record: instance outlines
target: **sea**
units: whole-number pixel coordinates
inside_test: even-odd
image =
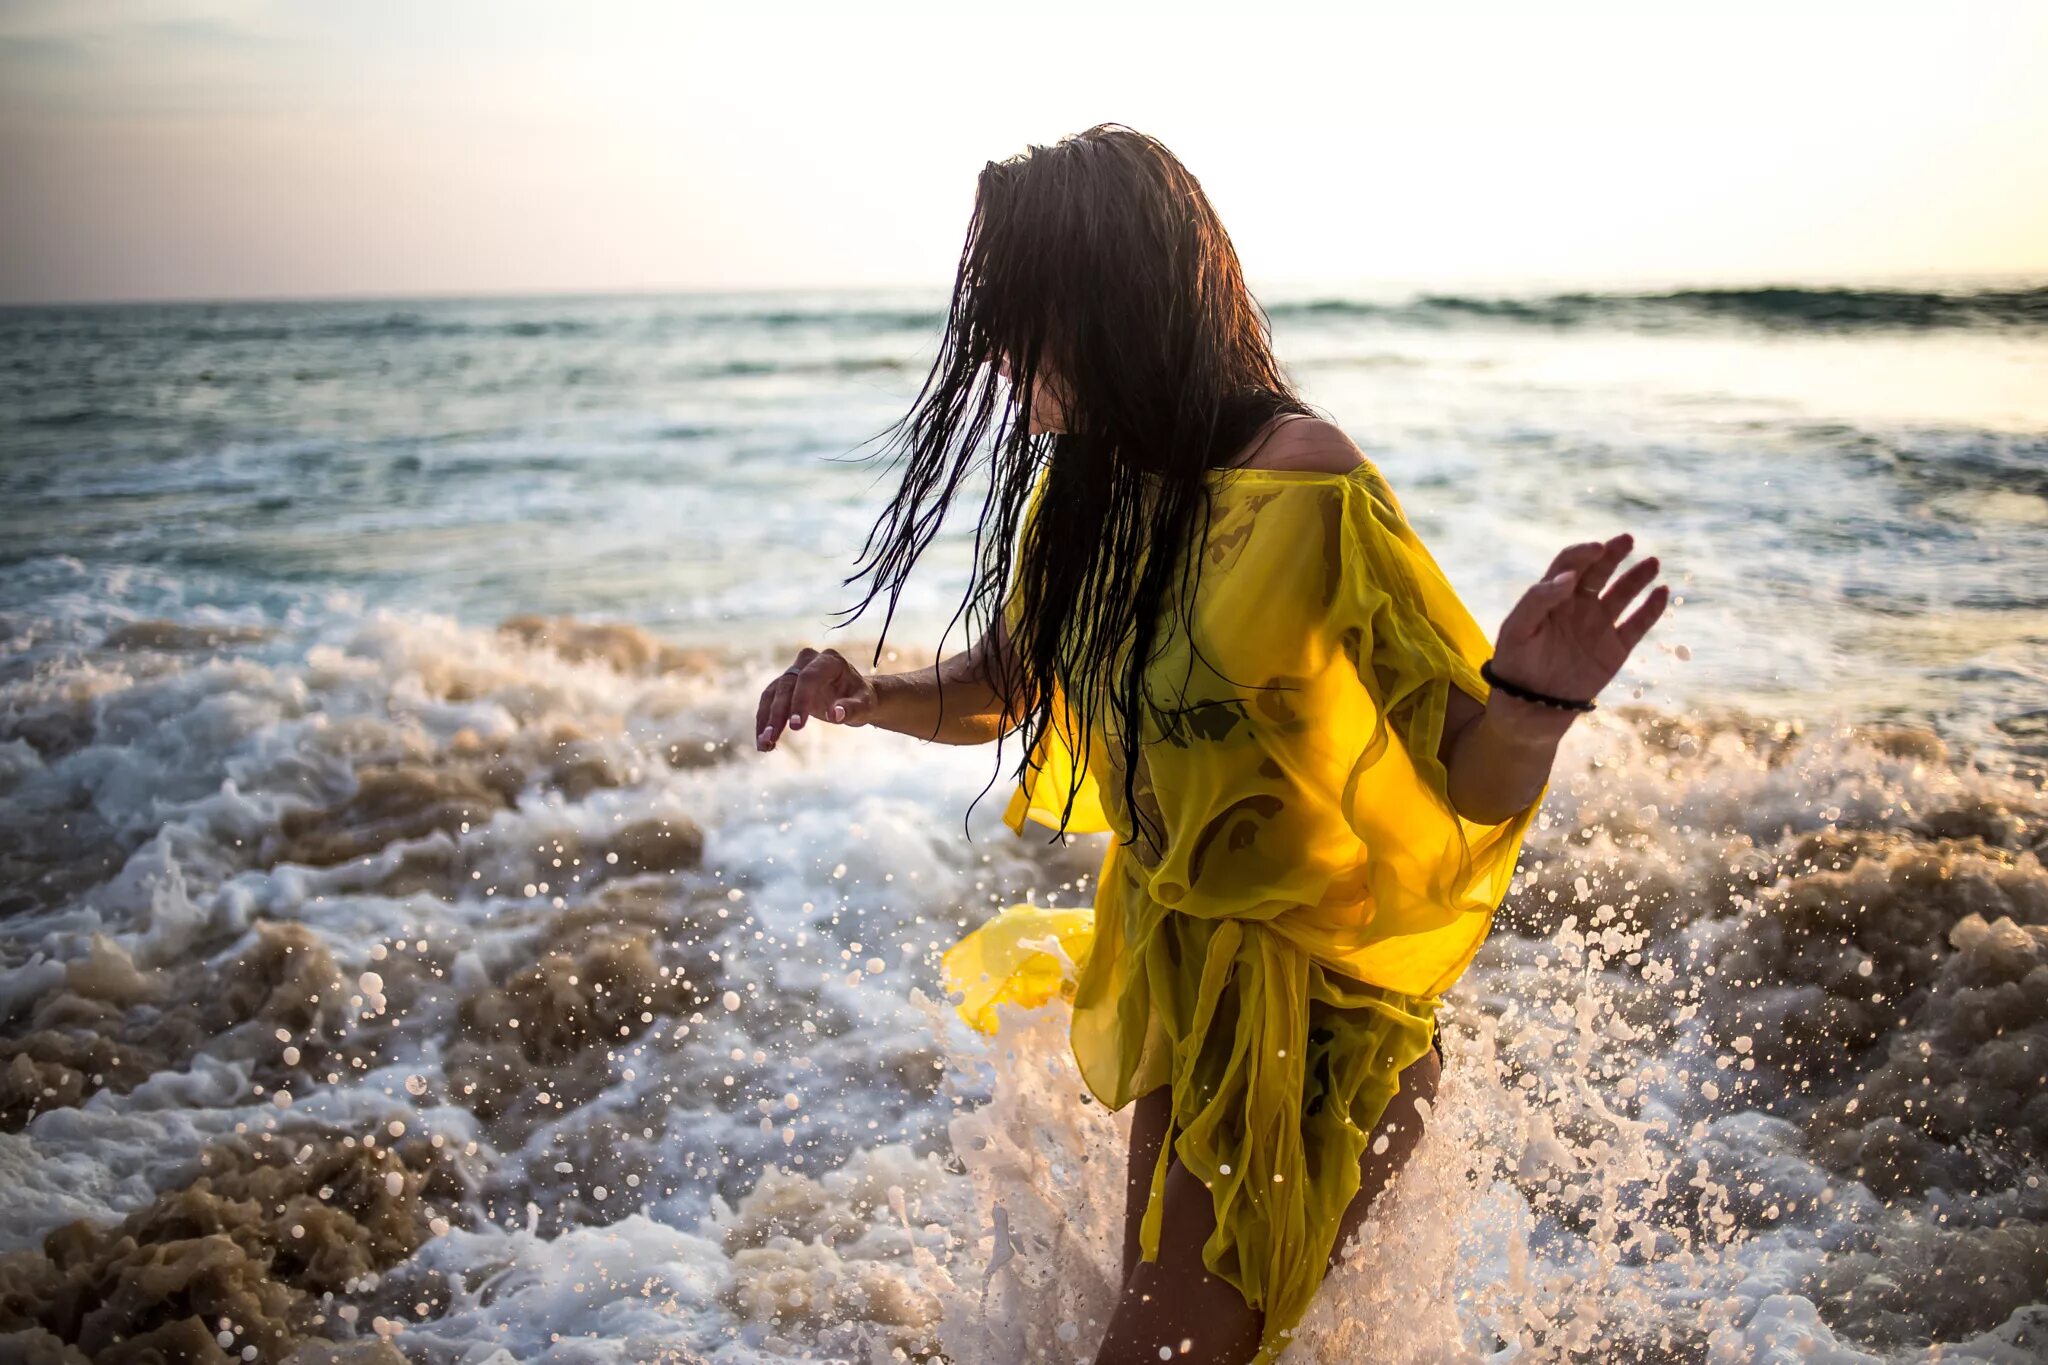
[[[900,672],[962,649],[979,487],[971,479],[892,610],[854,571],[892,482],[878,439],[915,399],[944,325],[942,289],[20,308],[0,310],[0,1358],[50,1361],[1089,1362],[1116,1296],[1128,1113],[1105,1112],[1075,1074],[1059,1000],[975,1034],[944,999],[938,953],[1005,903],[1085,904],[1108,835],[1016,837],[999,820],[1019,753],[814,722],[763,754],[751,742],[759,694],[806,645]],[[1444,1008],[1446,1075],[1420,1147],[1323,1287],[1289,1362],[2048,1362],[2048,282],[1975,280],[1582,291],[1277,288],[1261,294],[1286,371],[1381,467],[1430,550],[1489,632],[1564,545],[1630,531],[1674,592],[1665,616],[1569,736],[1494,933]]]

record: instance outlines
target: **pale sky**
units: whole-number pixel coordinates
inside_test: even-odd
[[[286,297],[949,283],[981,164],[1109,119],[1162,138],[1206,185],[1255,284],[1828,281],[1889,276],[2048,273],[2048,3],[1675,2],[1583,3],[1027,3],[516,3],[511,0],[96,0],[0,0],[0,300]]]

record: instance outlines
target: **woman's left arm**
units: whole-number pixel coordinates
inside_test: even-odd
[[[1659,584],[1635,613],[1621,619],[1630,602],[1657,576],[1657,558],[1642,559],[1609,585],[1609,579],[1634,542],[1626,532],[1608,541],[1575,544],[1558,553],[1544,579],[1528,590],[1503,622],[1493,656],[1494,671],[1509,681],[1554,696],[1591,700],[1609,683],[1669,602],[1668,586]],[[1450,802],[1468,821],[1498,825],[1520,812],[1539,796],[1549,778],[1559,743],[1579,713],[1516,698],[1495,686],[1484,704],[1452,686],[1438,755],[1445,765]]]
[[[1515,699],[1496,689],[1484,704],[1455,686],[1451,688],[1439,757],[1447,769],[1448,793],[1453,807],[1467,819],[1479,824],[1500,824],[1524,809],[1539,796],[1550,777],[1560,741],[1571,723],[1570,713]]]

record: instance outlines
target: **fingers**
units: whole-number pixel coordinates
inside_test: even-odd
[[[790,717],[800,672],[817,656],[817,650],[807,647],[799,651],[796,663],[772,681],[764,691],[757,707],[756,739],[758,751],[766,751],[774,747]]]
[[[1547,580],[1566,570],[1577,571],[1592,563],[1604,551],[1604,542],[1591,541],[1574,544],[1560,551],[1551,563],[1543,576]]]
[[[1659,567],[1659,560],[1653,556],[1644,559],[1633,565],[1616,581],[1601,598],[1601,605],[1611,622],[1617,620],[1635,596],[1656,577]]]
[[[790,701],[794,691],[794,676],[786,674],[774,680],[764,692],[762,701],[757,713],[757,750],[766,751],[773,748],[787,720]]]
[[[1599,551],[1579,577],[1578,588],[1597,593],[1604,588],[1614,570],[1627,555],[1633,544],[1632,534],[1624,532],[1603,543]]]
[[[850,665],[836,650],[829,647],[816,653],[804,666],[797,678],[792,702],[790,729],[801,729],[806,718],[827,715],[827,710],[839,697]]]
[[[1617,634],[1628,652],[1632,652],[1652,625],[1660,618],[1669,602],[1669,586],[1660,583],[1649,595],[1640,609],[1617,627]]]
[[[871,706],[870,698],[861,692],[838,697],[827,705],[824,717],[836,723],[848,725],[861,725],[866,723]]]
[[[806,648],[799,652],[797,663],[767,686],[757,707],[756,728],[757,751],[771,750],[784,730],[800,730],[807,719],[814,716],[845,724],[863,724],[871,704],[865,687],[860,685],[856,670],[836,650],[829,648],[822,650]]]
[[[1599,605],[1610,623],[1618,623],[1615,630],[1626,652],[1632,652],[1653,624],[1661,617],[1671,598],[1668,585],[1658,584],[1640,606],[1625,622],[1619,621],[1623,613],[1642,590],[1653,582],[1662,567],[1657,556],[1649,556],[1632,565],[1608,586],[1608,579],[1633,545],[1633,535],[1624,532],[1599,545],[1599,549],[1568,591],[1572,592],[1605,589],[1598,597]],[[1559,556],[1585,551],[1587,545],[1576,545]],[[1550,582],[1540,586],[1548,590]]]
[[[1555,556],[1544,578],[1527,591],[1508,616],[1501,629],[1501,643],[1534,636],[1550,613],[1582,592],[1597,596],[1634,543],[1632,533],[1623,532],[1604,541],[1587,541],[1569,545]],[[1605,597],[1598,597],[1611,623],[1657,571],[1658,561],[1653,557],[1634,565]]]

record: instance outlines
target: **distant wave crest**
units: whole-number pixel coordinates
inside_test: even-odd
[[[1349,316],[1423,325],[1451,325],[1468,321],[1491,321],[1563,328],[1601,326],[1653,331],[1695,329],[1704,324],[1731,323],[1775,330],[1812,331],[1930,330],[1975,328],[2030,329],[2048,327],[2048,287],[1968,292],[1789,287],[1696,289],[1659,293],[1563,293],[1528,297],[1425,294],[1401,304],[1330,298],[1280,304],[1268,308],[1273,317]]]

